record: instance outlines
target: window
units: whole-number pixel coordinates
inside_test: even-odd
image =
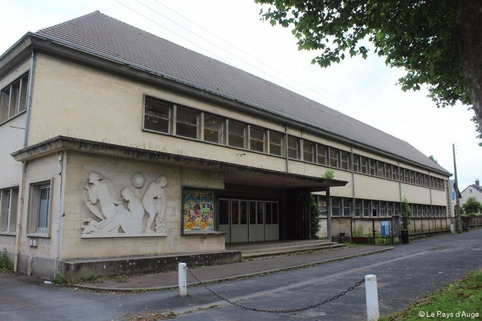
[[[360,166],[360,157],[358,155],[354,155],[353,158],[353,171],[355,172],[359,172],[361,171]]]
[[[217,116],[212,114],[204,113],[204,141],[206,141],[220,144],[224,144],[225,128],[225,121],[223,117]]]
[[[377,170],[376,175],[380,177],[384,177],[384,171],[385,173],[384,166],[385,168],[384,164],[385,165],[384,163],[380,161],[376,161]]]
[[[339,152],[338,150],[334,148],[330,148],[329,150],[330,164],[331,167],[339,167]]]
[[[362,206],[362,200],[357,200],[359,199],[355,200],[355,210],[354,212],[355,216],[361,216]]]
[[[363,216],[366,217],[370,216],[370,201],[365,201],[367,200],[363,201]]]
[[[51,183],[49,182],[40,183],[31,185],[30,194],[30,205],[29,214],[28,233],[48,234],[50,225],[49,223],[50,219],[50,207],[51,195]]]
[[[18,191],[18,188],[11,188],[7,189],[0,190],[0,233],[15,233],[16,229],[17,213]]]
[[[200,112],[190,108],[178,106],[176,114],[176,135],[190,138],[197,139],[198,135],[198,127]]]
[[[327,165],[327,152],[328,148],[326,146],[322,145],[317,145],[317,160],[318,164],[325,165]]]
[[[381,216],[387,216],[387,213],[386,202],[381,201],[379,205],[380,215]]]
[[[341,199],[339,198],[332,198],[332,216],[340,216]]]
[[[297,137],[289,136],[288,139],[288,157],[291,158],[295,159],[299,159],[299,140]]]
[[[315,144],[314,143],[309,141],[303,140],[303,160],[309,162],[314,162],[314,148]]]
[[[368,158],[361,156],[360,160],[361,164],[361,172],[365,174],[368,174],[368,164],[369,162]]]
[[[262,128],[253,126],[249,126],[249,130],[250,136],[249,135],[250,145],[250,150],[261,152],[265,152],[265,144],[266,130]]]
[[[170,133],[171,104],[158,99],[146,96],[145,101],[145,107],[144,128],[146,129],[164,133]]]
[[[348,152],[344,151],[342,151],[341,154],[341,168],[345,170],[350,170],[350,154]]]
[[[284,155],[284,134],[280,133],[281,132],[270,131],[269,134],[269,153],[275,155],[280,155],[278,156]]]
[[[389,164],[385,164],[385,177],[386,179],[390,179],[391,177],[391,166],[393,166]]]
[[[371,201],[371,206],[372,216],[377,216],[379,211],[378,209],[379,205],[378,207],[378,202],[376,201]]]
[[[237,147],[241,148],[245,148],[245,134],[246,136],[245,130],[246,126],[244,123],[237,121],[233,120],[229,120],[228,126],[228,130],[229,134],[228,141],[229,146]]]
[[[1,90],[0,95],[0,123],[12,118],[26,110],[27,97],[28,79],[28,72],[8,86]]]
[[[391,175],[393,180],[398,180],[398,169],[395,165],[391,165]]]
[[[369,168],[370,172],[369,174],[373,176],[377,175],[376,174],[376,161],[372,159],[370,159],[369,162]]]
[[[351,216],[352,199],[343,199],[343,216]]]

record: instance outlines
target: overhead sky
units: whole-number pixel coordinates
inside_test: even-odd
[[[367,60],[356,58],[347,59],[339,64],[324,68],[310,64],[315,52],[298,51],[296,41],[290,30],[261,21],[259,13],[261,7],[251,0],[46,0],[0,0],[0,54],[2,54],[24,35],[98,10],[105,14],[183,46],[234,66],[287,88],[408,142],[428,157],[432,155],[439,164],[450,172],[454,174],[453,150],[452,145],[456,145],[456,158],[459,187],[462,190],[482,176],[482,147],[478,146],[474,124],[470,120],[474,114],[467,106],[459,105],[450,108],[438,109],[428,96],[426,89],[416,92],[403,92],[396,82],[404,71],[387,67],[382,59],[372,54]]]

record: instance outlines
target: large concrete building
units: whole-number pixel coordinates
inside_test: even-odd
[[[66,262],[135,257],[157,257],[174,253],[195,254],[223,251],[227,243],[310,238],[309,194],[314,192],[322,209],[320,236],[335,240],[342,232],[348,237],[356,235],[387,236],[405,197],[415,209],[410,232],[445,230],[449,225],[448,172],[408,143],[279,86],[235,68],[172,43],[98,12],[89,14],[24,36],[0,57],[0,165],[0,246],[7,251],[17,271],[48,276],[67,273]],[[328,169],[334,171],[334,179],[323,178]]]

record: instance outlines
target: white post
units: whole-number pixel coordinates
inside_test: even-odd
[[[377,321],[379,318],[378,292],[377,289],[377,280],[376,275],[366,275],[365,278],[366,300],[367,312],[367,321]]]
[[[182,296],[182,297],[187,295],[187,268],[186,263],[179,263],[178,268],[178,275],[179,291],[179,295]]]

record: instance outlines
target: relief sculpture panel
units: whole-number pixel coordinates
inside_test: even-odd
[[[124,184],[120,186],[115,186],[110,179],[97,172],[91,171],[83,187],[82,199],[88,210],[88,216],[83,217],[82,232],[82,237],[143,236],[156,235],[165,236],[167,232],[165,221],[165,215],[167,206],[166,189],[168,181],[164,175],[146,185],[145,176],[141,173],[135,173],[132,177],[130,184]],[[119,196],[115,191],[120,190]]]

